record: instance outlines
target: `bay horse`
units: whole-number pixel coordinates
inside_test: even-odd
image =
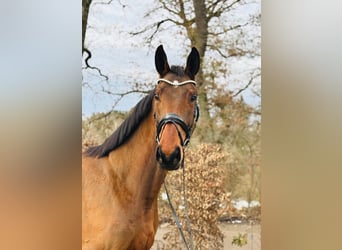
[[[197,102],[197,92],[195,78],[200,66],[200,58],[197,49],[193,47],[187,59],[185,68],[178,66],[169,66],[167,57],[161,44],[157,49],[155,55],[155,64],[159,77],[155,88],[137,104],[129,116],[112,135],[107,138],[101,145],[89,148],[83,153],[82,170],[82,250],[115,250],[138,249],[151,249],[159,223],[157,204],[158,194],[168,171],[179,169],[184,163],[184,148],[188,143],[194,130],[199,113]]]

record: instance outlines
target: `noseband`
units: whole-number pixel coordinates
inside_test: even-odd
[[[191,135],[192,129],[192,127],[187,126],[183,119],[177,115],[173,113],[170,113],[165,116],[165,117],[161,119],[157,125],[156,140],[158,144],[160,143],[159,139],[159,135],[162,129],[167,123],[171,123],[175,125],[178,133],[178,135],[181,141],[182,146],[185,147],[189,143]],[[183,140],[180,132],[177,126],[176,127],[177,123],[182,128],[186,135],[186,136],[183,142]]]
[[[157,123],[156,136],[156,141],[159,146],[160,143],[159,136],[163,128],[166,124],[170,123],[174,124],[176,128],[183,148],[187,146],[190,140],[190,138],[192,134],[193,125],[190,126],[186,124],[184,120],[179,116],[178,115],[173,113],[170,113],[166,115]],[[168,80],[164,79],[158,79],[157,84],[162,81],[176,87],[184,85],[190,83],[195,85],[196,87],[196,82],[192,80],[183,81],[183,82],[174,81],[172,82]],[[194,112],[194,124],[196,123],[199,117],[199,109],[198,104],[196,104]],[[186,135],[184,141],[177,126],[178,125],[182,128]]]

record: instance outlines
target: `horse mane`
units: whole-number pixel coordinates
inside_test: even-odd
[[[132,112],[126,120],[115,130],[113,134],[108,137],[101,145],[95,146],[88,148],[85,152],[86,156],[101,158],[102,157],[108,156],[110,152],[122,145],[123,143],[129,139],[136,130],[141,122],[146,118],[151,110],[152,106],[152,102],[154,95],[154,91],[151,91],[149,94],[139,101],[139,102],[134,108]]]

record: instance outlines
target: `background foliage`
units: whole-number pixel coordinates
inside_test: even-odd
[[[224,166],[224,161],[227,156],[222,150],[220,146],[212,144],[201,144],[196,147],[191,149],[186,152],[185,165],[185,181],[188,205],[189,216],[191,224],[192,233],[195,246],[201,246],[201,249],[218,249],[222,248],[223,236],[218,227],[217,222],[221,211],[225,208],[229,207],[230,203],[229,195],[225,191],[223,187],[226,170]],[[186,212],[184,202],[184,193],[182,193],[183,174],[182,170],[170,172],[167,177],[166,181],[172,201],[185,231],[186,231]],[[163,246],[167,249],[175,249],[180,248],[183,244],[180,239],[178,230],[175,226],[172,231],[163,236],[167,243]],[[168,202],[160,199],[160,219],[167,220],[172,217]],[[190,235],[186,234],[188,243]]]

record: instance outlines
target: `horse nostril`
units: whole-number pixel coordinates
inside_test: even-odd
[[[173,152],[171,154],[167,155],[164,153],[160,147],[157,148],[156,153],[156,158],[158,162],[162,165],[162,167],[169,169],[177,169],[180,161],[181,159],[181,151],[179,147],[177,146]]]
[[[156,151],[156,160],[159,161],[160,161],[161,157],[161,153],[162,155],[161,150],[159,146]]]
[[[175,161],[176,159],[178,163],[179,162],[181,158],[181,152],[179,147],[176,147],[175,151],[173,152],[171,156],[175,157],[174,158]]]

